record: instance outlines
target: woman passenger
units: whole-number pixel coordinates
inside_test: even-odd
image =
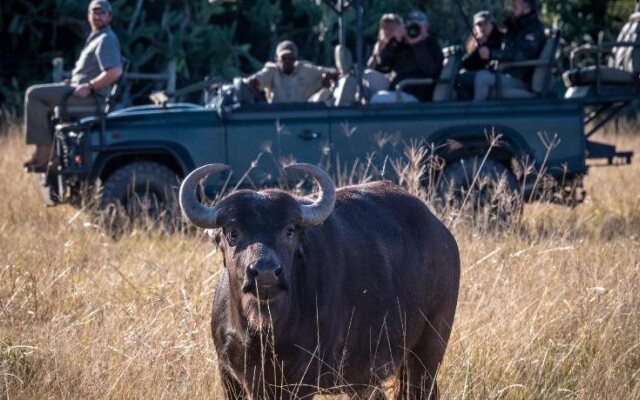
[[[466,53],[462,59],[462,65],[463,69],[458,77],[458,95],[461,100],[471,100],[473,97],[473,92],[475,72],[488,68],[493,68],[489,65],[490,60],[485,60],[480,57],[478,49],[483,46],[493,49],[500,49],[504,35],[497,29],[494,18],[490,12],[485,10],[475,14],[473,18],[473,34],[470,34],[466,42]]]

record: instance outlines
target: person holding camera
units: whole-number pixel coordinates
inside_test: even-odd
[[[365,84],[371,93],[379,90],[394,89],[398,83],[405,79],[438,78],[442,69],[444,57],[440,46],[436,38],[429,30],[430,26],[426,15],[418,10],[410,12],[405,22],[396,14],[386,14],[381,17],[378,39],[366,66],[371,69],[365,72]],[[421,101],[431,101],[434,85],[419,85],[407,87],[405,91]]]
[[[506,32],[501,47],[496,49],[485,45],[480,46],[478,50],[479,57],[483,60],[504,62],[533,60],[538,58],[544,46],[546,38],[543,25],[537,13],[535,0],[510,0],[510,15],[506,22]],[[511,88],[529,90],[534,67],[509,68],[501,77],[502,87],[507,89]],[[490,70],[484,69],[476,73],[474,83],[474,101],[479,101],[487,99],[491,90],[496,84],[496,74]]]

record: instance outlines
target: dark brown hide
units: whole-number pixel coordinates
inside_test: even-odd
[[[455,313],[459,282],[459,253],[454,237],[420,200],[387,181],[339,188],[333,213],[320,226],[303,228],[297,224],[300,218],[299,201],[309,204],[311,200],[295,198],[280,190],[237,192],[224,199],[218,206],[217,229],[211,231],[224,255],[225,266],[218,281],[213,304],[212,331],[226,393],[229,398],[272,399],[309,397],[314,393],[347,393],[356,398],[369,396],[386,380],[396,377],[398,398],[437,398],[435,375],[444,354]],[[264,288],[255,281],[263,276]],[[257,301],[263,294],[269,301]]]

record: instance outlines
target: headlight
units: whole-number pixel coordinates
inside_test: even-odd
[[[75,129],[60,133],[58,137],[58,141],[60,152],[59,152],[61,164],[63,167],[78,166],[82,164],[83,158],[81,153],[82,145],[82,141],[84,137],[84,131]]]

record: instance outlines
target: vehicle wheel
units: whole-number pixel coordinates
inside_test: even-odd
[[[522,213],[523,203],[516,177],[510,169],[496,160],[487,159],[482,163],[483,157],[477,156],[471,156],[448,163],[439,177],[436,186],[436,192],[438,196],[437,204],[446,209],[461,213],[468,212],[474,221],[482,220],[489,222],[510,223],[516,220]]]
[[[121,229],[132,223],[159,223],[165,228],[174,227],[177,220],[178,212],[177,194],[179,186],[179,177],[174,171],[159,163],[148,161],[137,161],[126,165],[118,169],[105,180],[99,202],[102,218],[109,229],[116,230]]]

